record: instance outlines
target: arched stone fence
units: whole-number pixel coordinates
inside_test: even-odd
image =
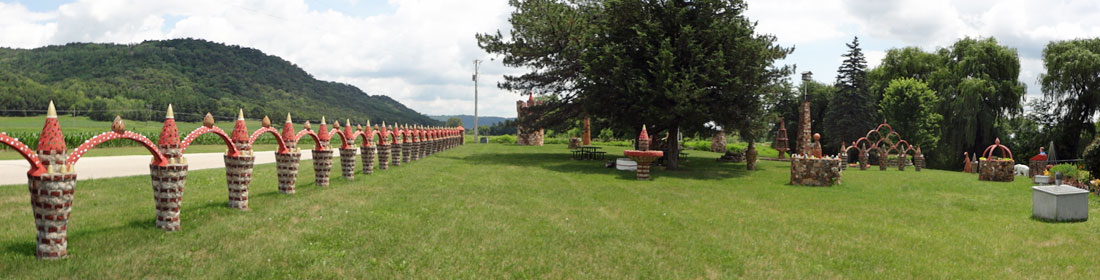
[[[188,168],[184,152],[199,136],[211,133],[216,135],[226,144],[225,163],[229,208],[248,209],[248,193],[251,181],[254,158],[251,145],[265,133],[273,134],[278,144],[276,156],[280,193],[294,194],[301,152],[297,145],[298,140],[307,135],[315,140],[313,154],[316,186],[327,186],[333,151],[329,143],[333,134],[341,139],[342,169],[346,178],[352,179],[355,171],[355,142],[360,136],[364,174],[372,174],[375,161],[375,143],[386,153],[377,160],[385,170],[390,146],[397,147],[397,155],[401,155],[400,146],[419,147],[416,143],[428,143],[446,149],[461,143],[462,128],[436,128],[432,129],[391,126],[373,127],[368,122],[365,132],[360,125],[353,133],[348,122],[343,128],[337,123],[332,131],[328,130],[323,117],[319,132],[312,131],[308,120],[303,130],[295,133],[289,113],[281,134],[271,126],[268,118],[264,117],[261,128],[249,134],[244,120],[243,111],[239,112],[232,134],[228,135],[220,128],[214,126],[213,118],[208,112],[202,126],[192,131],[181,141],[175,122],[172,107],[168,108],[160,138],[156,144],[144,136],[126,130],[121,118],[116,117],[111,130],[89,139],[69,153],[65,143],[54,105],[51,101],[44,127],[35,150],[5,133],[0,133],[0,143],[9,146],[30,163],[28,182],[37,233],[37,257],[44,259],[56,259],[67,257],[67,229],[77,177],[73,167],[85,153],[100,144],[111,140],[124,139],[137,142],[148,150],[152,157],[150,166],[156,211],[156,226],[166,231],[180,230],[180,213]],[[440,132],[441,138],[424,137]],[[410,157],[415,150],[406,150],[405,154]]]
[[[924,164],[924,156],[921,154],[919,146],[913,146],[891,127],[889,124],[884,123],[879,125],[874,130],[869,130],[865,136],[853,141],[851,146],[845,146],[842,142],[842,158],[843,166],[847,165],[848,152],[853,149],[857,150],[860,153],[859,164],[861,170],[865,170],[869,165],[869,155],[873,150],[879,158],[879,164],[880,170],[886,170],[889,165],[897,165],[899,170],[904,170],[910,159],[911,158],[916,171],[920,171]],[[892,163],[889,157],[894,154],[896,157]]]

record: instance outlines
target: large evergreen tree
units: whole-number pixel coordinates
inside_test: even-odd
[[[612,129],[633,137],[644,123],[651,134],[667,132],[666,164],[669,169],[678,169],[678,133],[703,130],[705,123],[713,121],[730,131],[739,130],[754,140],[752,133],[762,126],[764,90],[790,72],[788,67],[774,68],[773,63],[790,53],[790,49],[777,46],[775,36],[755,34],[755,23],[744,17],[746,5],[743,1],[717,0],[686,1],[624,0],[592,1],[570,0],[513,0],[509,2],[516,9],[511,16],[512,30],[509,39],[499,33],[478,35],[479,45],[488,52],[502,54],[505,65],[532,69],[521,76],[508,76],[500,87],[519,92],[533,92],[549,96],[547,105],[534,109],[544,117],[534,121],[541,123],[523,125],[542,126],[580,117],[581,112],[609,122]]]
[[[828,105],[829,109],[824,119],[824,125],[823,146],[827,151],[836,151],[841,142],[851,142],[865,135],[868,130],[875,128],[876,124],[877,100],[870,92],[867,84],[866,60],[859,44],[858,37],[854,37],[852,43],[846,44],[850,50],[843,55],[845,59],[839,68],[836,83],[836,92]]]

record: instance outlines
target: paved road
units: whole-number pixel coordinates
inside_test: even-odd
[[[149,174],[149,165],[153,156],[145,155],[127,156],[86,157],[79,160],[75,166],[78,176],[78,180],[119,177]],[[31,168],[25,159],[17,160],[0,160],[0,185],[28,184],[26,172]],[[199,153],[195,154],[185,154],[189,165],[189,170],[195,170],[217,168],[224,168],[223,153]],[[256,157],[255,164],[262,164],[275,162],[274,151],[254,152]],[[302,150],[302,160],[312,159],[310,150]],[[339,153],[334,151],[333,156],[339,158]],[[338,164],[338,160],[333,162]]]

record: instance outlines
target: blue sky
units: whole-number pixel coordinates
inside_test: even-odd
[[[523,70],[504,67],[477,47],[473,34],[508,30],[507,16],[512,11],[505,0],[390,0],[386,1],[348,0],[175,0],[153,1],[138,0],[0,1],[0,47],[30,48],[73,42],[137,43],[146,40],[190,37],[255,48],[294,63],[320,79],[352,84],[371,94],[385,94],[424,114],[473,114],[472,60],[483,59],[479,106],[482,115],[515,117],[515,101],[523,98],[518,94],[497,89],[495,85],[506,74],[519,74]],[[858,35],[870,66],[876,66],[888,49],[915,46],[931,52],[964,37],[995,37],[1003,44],[1018,50],[1021,61],[1021,80],[1028,85],[1029,98],[1041,94],[1035,80],[1042,73],[1041,50],[1051,40],[1100,37],[1100,1],[1070,0],[1053,1],[1019,0],[750,0],[746,15],[759,23],[757,31],[777,35],[780,45],[796,47],[794,53],[779,63],[796,65],[798,72],[813,71],[816,82],[833,83],[845,49],[845,44]]]

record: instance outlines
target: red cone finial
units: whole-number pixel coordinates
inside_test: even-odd
[[[232,133],[231,138],[235,142],[245,142],[249,141],[249,137],[243,114],[243,109],[239,110],[239,114]]]
[[[59,125],[55,107],[52,101],[50,101],[46,120],[37,145],[37,151],[63,151],[67,150],[65,141]]]
[[[171,105],[169,105],[164,123],[162,129],[161,133],[158,140],[158,146],[176,145],[180,144],[179,136],[177,127],[174,120],[174,113]]]

